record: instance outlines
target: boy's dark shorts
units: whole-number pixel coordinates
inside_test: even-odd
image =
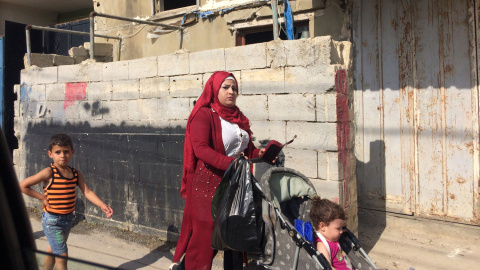
[[[70,231],[74,217],[73,213],[68,214],[66,215],[52,214],[44,211],[42,215],[42,223],[43,229],[53,253],[53,254],[57,255],[61,255],[69,252],[66,244]]]

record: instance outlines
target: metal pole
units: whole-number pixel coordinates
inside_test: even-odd
[[[31,25],[27,25],[26,28],[26,37],[27,55],[27,64],[29,68],[31,65],[31,49],[30,34],[30,30],[32,26]],[[26,66],[25,68],[27,68]]]
[[[90,48],[89,52],[90,56],[90,59],[94,59],[94,19],[96,12],[95,13],[94,11],[90,13]]]
[[[90,16],[92,16],[92,13],[96,13],[95,14],[94,16],[98,16],[108,18],[126,21],[134,22],[142,24],[152,25],[155,26],[159,26],[181,30],[184,27],[178,26],[165,24],[149,21],[142,20],[129,18],[112,15],[94,12],[92,12]]]
[[[54,32],[67,33],[80,35],[89,36],[90,34],[89,32],[85,32],[69,30],[59,29],[54,28],[44,27],[39,26],[31,25],[31,29],[41,30],[46,31]],[[120,37],[103,35],[98,34],[94,34],[95,37],[101,37],[109,39],[121,39]]]
[[[180,51],[183,47],[183,29],[181,29],[180,32],[180,49],[179,47]]]
[[[278,5],[277,0],[273,0],[271,1],[273,16],[272,15],[273,20],[273,24],[272,22],[273,28],[273,39],[276,40],[277,40],[279,36],[279,32],[278,17],[277,19],[278,13]]]
[[[118,60],[116,61],[120,61],[121,52],[122,40],[123,39],[119,39],[119,42],[118,47],[119,45],[118,52]]]

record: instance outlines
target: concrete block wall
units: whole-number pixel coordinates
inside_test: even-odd
[[[310,178],[320,195],[338,202],[346,207],[352,221],[349,227],[356,231],[356,188],[349,183],[355,181],[355,159],[349,155],[353,146],[353,136],[345,136],[345,127],[351,123],[349,118],[338,119],[339,106],[340,94],[348,98],[350,90],[340,91],[336,80],[340,70],[346,70],[343,74],[349,74],[349,63],[331,59],[349,59],[350,50],[339,51],[337,43],[327,36],[295,41],[278,41],[231,48],[191,53],[182,51],[169,55],[109,63],[97,63],[88,60],[78,65],[25,69],[21,75],[21,85],[16,87],[19,98],[16,103],[15,133],[21,146],[14,153],[14,162],[20,180],[48,165],[47,147],[50,136],[60,132],[70,134],[74,140],[75,153],[72,165],[82,171],[90,187],[115,210],[114,218],[107,221],[99,210],[81,196],[77,203],[78,211],[84,213],[86,217],[133,230],[156,234],[174,241],[180,229],[184,202],[179,195],[182,170],[183,142],[187,118],[210,75],[218,69],[233,72],[239,81],[240,94],[237,105],[251,120],[254,142],[258,146],[265,145],[270,139],[285,142],[297,134],[297,139],[283,150],[284,166],[296,169]],[[26,198],[30,205],[38,205],[37,201]],[[266,166],[262,166],[256,173],[258,178]],[[331,57],[339,53],[345,53],[343,57]]]

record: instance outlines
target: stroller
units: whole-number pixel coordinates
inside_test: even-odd
[[[265,172],[259,183],[250,172],[249,162],[264,162],[273,164],[274,159],[283,147],[294,140],[282,145],[275,141],[267,146],[262,159],[253,159],[248,162],[244,157],[237,158],[230,166],[220,184],[212,202],[212,216],[215,222],[212,240],[212,247],[216,249],[232,249],[249,253],[249,257],[257,262],[258,266],[267,269],[331,269],[327,260],[316,248],[311,237],[299,228],[293,225],[309,221],[309,210],[311,206],[311,198],[316,195],[315,188],[306,176],[295,170],[281,167],[272,167]],[[344,227],[344,231],[339,241],[343,251],[356,269],[378,269],[363,250],[354,234]],[[251,228],[247,234],[240,236],[242,222]],[[249,207],[246,207],[246,202],[245,189],[251,192]],[[228,243],[242,243],[237,249],[230,247]],[[238,214],[243,205],[245,215]],[[229,219],[225,217],[230,213],[236,212]],[[236,177],[242,178],[239,182],[233,181]],[[235,211],[231,211],[233,205],[237,205]],[[242,169],[237,169],[237,162]]]
[[[309,212],[311,205],[311,198],[316,195],[315,189],[307,177],[294,169],[279,167],[272,167],[265,172],[261,178],[259,185],[264,197],[262,201],[262,213],[265,224],[264,231],[266,241],[263,254],[259,255],[249,255],[266,269],[331,269],[329,264],[325,257],[317,251],[312,241],[307,240],[304,234],[295,228],[295,220],[310,221]],[[361,247],[356,236],[345,227],[339,241],[342,248],[355,269],[378,269]]]

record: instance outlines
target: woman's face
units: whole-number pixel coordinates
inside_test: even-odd
[[[237,97],[238,97],[238,89],[236,88],[236,84],[234,80],[228,79],[223,82],[220,87],[218,95],[218,99],[221,104],[226,107],[231,107],[235,106]]]

